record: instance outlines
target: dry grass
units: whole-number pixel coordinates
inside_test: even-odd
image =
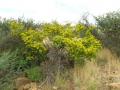
[[[88,61],[84,67],[80,67],[77,65],[74,66],[76,67],[69,72],[69,73],[71,77],[68,80],[67,77],[64,78],[59,75],[57,75],[55,80],[54,84],[45,84],[42,88],[41,90],[114,90],[112,89],[110,89],[109,86],[111,83],[120,83],[120,62],[119,62],[120,60],[117,56],[113,54],[107,49],[104,49],[100,52],[99,52],[96,58],[96,60]],[[117,89],[113,89],[115,90],[117,90]]]

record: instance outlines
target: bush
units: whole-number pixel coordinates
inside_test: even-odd
[[[43,79],[43,74],[40,68],[40,67],[37,66],[26,70],[25,71],[25,72],[28,78],[33,81],[39,81]]]
[[[47,56],[48,52],[52,49],[51,48],[54,48],[59,51],[62,49],[68,53],[67,58],[78,63],[82,63],[86,60],[84,59],[89,59],[93,58],[98,50],[100,49],[101,45],[99,41],[93,36],[91,32],[95,29],[95,26],[91,25],[86,25],[82,23],[81,22],[73,26],[69,23],[64,25],[57,23],[56,21],[51,23],[43,23],[39,26],[38,27],[36,23],[35,25],[32,21],[27,23],[23,20],[19,19],[18,20],[10,19],[5,21],[7,21],[7,23],[5,22],[9,30],[8,29],[11,38],[7,38],[10,42],[11,44],[7,46],[19,47],[22,51],[21,52],[22,61],[19,63],[24,62],[24,60],[30,61],[34,61],[34,65],[35,64],[39,65],[42,61],[49,59]],[[52,43],[48,43],[48,41],[44,42],[46,38]],[[52,47],[48,47],[45,45],[48,44],[48,46],[50,46],[49,44],[51,44],[51,46]],[[25,25],[29,24],[32,26],[27,26]],[[6,43],[3,43],[3,47],[5,44]],[[3,32],[3,27],[2,30]],[[4,20],[3,21],[4,23]],[[11,42],[12,41],[14,42]]]
[[[16,51],[12,52],[10,51],[6,51],[8,52],[4,52],[0,54],[0,69],[6,69],[10,67],[13,60],[15,59],[16,55]]]
[[[68,52],[69,56],[68,58],[70,59],[81,63],[85,61],[84,60],[85,58],[89,58],[89,59],[95,56],[95,54],[101,46],[100,42],[93,36],[91,32],[96,27],[92,26],[88,26],[88,27],[81,23],[80,23],[73,27],[69,24],[70,25],[62,25],[56,22],[54,22],[52,23],[44,24],[43,23],[40,31],[34,30],[29,30],[25,32],[21,33],[21,39],[22,39],[24,43],[26,48],[29,49],[29,52],[25,53],[28,54],[27,57],[28,58],[32,60],[38,60],[38,59],[38,57],[41,62],[46,56],[47,50],[51,49],[46,47],[45,48],[45,43],[43,42],[46,37],[53,43],[52,47],[58,49],[64,49]],[[36,56],[37,58],[35,58]]]
[[[99,30],[104,34],[99,35],[98,33],[97,37],[100,37],[101,41],[103,42],[104,46],[115,52],[119,55],[120,55],[120,49],[119,51],[120,46],[120,42],[119,44],[120,38],[120,11],[113,11],[115,12],[110,12],[105,14],[105,15],[97,17],[96,18],[98,30]]]
[[[67,68],[67,70],[74,67],[74,63],[76,63],[82,65],[88,60],[92,60],[96,55],[97,51],[101,48],[101,43],[93,36],[91,32],[96,28],[92,25],[86,25],[82,23],[79,23],[73,26],[70,23],[63,25],[56,22],[47,23],[37,24],[30,20],[26,21],[25,21],[21,19],[16,20],[14,19],[5,19],[0,21],[0,49],[2,53],[0,53],[0,70],[1,68],[4,72],[4,68],[7,71],[5,75],[2,79],[0,88],[2,87],[7,88],[5,87],[10,81],[10,77],[12,82],[12,80],[18,75],[24,74],[25,73],[30,80],[35,81],[39,81],[43,79],[44,77],[48,77],[50,82],[54,81],[54,77],[58,72],[61,76],[62,74],[60,73],[64,73]],[[43,62],[43,68],[42,66],[43,71],[41,70],[40,65],[42,65]],[[43,72],[45,71],[44,76],[43,78]],[[4,83],[6,78],[7,77],[6,83]]]

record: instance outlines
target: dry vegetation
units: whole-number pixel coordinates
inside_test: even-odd
[[[75,65],[75,68],[71,70],[70,70],[69,74],[72,76],[68,79],[64,78],[58,75],[57,74],[56,79],[54,83],[55,84],[50,84],[44,83],[44,85],[42,85],[40,90],[120,90],[120,61],[119,63],[120,59],[117,56],[112,53],[107,49],[102,49],[104,50],[101,50],[98,54],[96,58],[96,60],[90,61],[88,61],[84,67],[81,67],[77,65]],[[68,74],[67,72],[66,74]]]

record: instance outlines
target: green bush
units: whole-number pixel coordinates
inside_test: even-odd
[[[41,67],[35,66],[37,67],[33,67],[29,69],[25,70],[25,72],[28,78],[33,81],[39,81],[43,79],[43,74],[40,68]]]
[[[4,52],[0,54],[0,69],[3,69],[8,67],[10,62],[9,59],[11,58],[12,54],[10,54],[11,52],[9,50],[8,52]]]
[[[98,32],[98,35],[96,37],[100,38],[104,46],[108,48],[113,51],[119,55],[120,55],[120,49],[119,51],[120,46],[120,42],[119,44],[120,38],[120,11],[112,11],[114,12],[110,12],[105,14],[101,16],[96,17],[96,20],[98,29],[96,30],[98,30],[101,32],[100,36]]]

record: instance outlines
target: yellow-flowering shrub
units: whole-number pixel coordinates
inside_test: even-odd
[[[23,23],[16,20],[10,20],[9,23],[10,28],[12,35],[16,36],[20,34],[23,30],[24,28],[24,24]]]
[[[81,64],[84,63],[84,59],[88,59],[87,58],[89,59],[95,56],[95,55],[100,48],[101,46],[100,42],[98,41],[92,36],[88,38],[84,37],[86,38],[75,38],[69,39],[71,38],[65,38],[60,36],[56,36],[53,41],[55,46],[55,47],[59,48],[63,48],[66,49],[69,55],[69,59],[75,60],[76,61]]]
[[[43,60],[46,56],[49,49],[49,48],[46,47],[43,42],[46,37],[49,38],[50,42],[54,43],[53,44],[52,48],[62,49],[66,50],[68,53],[68,57],[71,61],[72,60],[76,61],[80,63],[84,63],[85,61],[85,59],[94,57],[97,52],[101,46],[100,42],[91,34],[91,31],[95,29],[95,27],[93,26],[85,26],[85,25],[81,23],[74,25],[76,26],[71,26],[70,24],[62,25],[56,22],[52,22],[54,23],[43,23],[41,26],[41,28],[33,30],[27,30],[23,32],[19,33],[20,37],[24,44],[26,50],[24,52],[26,56],[27,59],[32,60]],[[19,28],[17,27],[12,27],[15,28]]]
[[[33,30],[29,30],[20,34],[21,38],[23,41],[26,47],[26,48],[30,51],[26,53],[27,57],[27,59],[31,59],[29,60],[33,59],[37,59],[36,58],[34,58],[39,56],[39,58],[42,57],[43,57],[43,56],[46,52],[47,50],[43,44],[42,41],[44,37],[44,34],[41,32]]]
[[[42,24],[42,28],[43,32],[47,34],[48,36],[55,37],[53,36],[58,35],[62,34],[63,30],[64,32],[64,28],[63,25],[60,24],[55,21],[55,22],[50,23],[46,23]]]

